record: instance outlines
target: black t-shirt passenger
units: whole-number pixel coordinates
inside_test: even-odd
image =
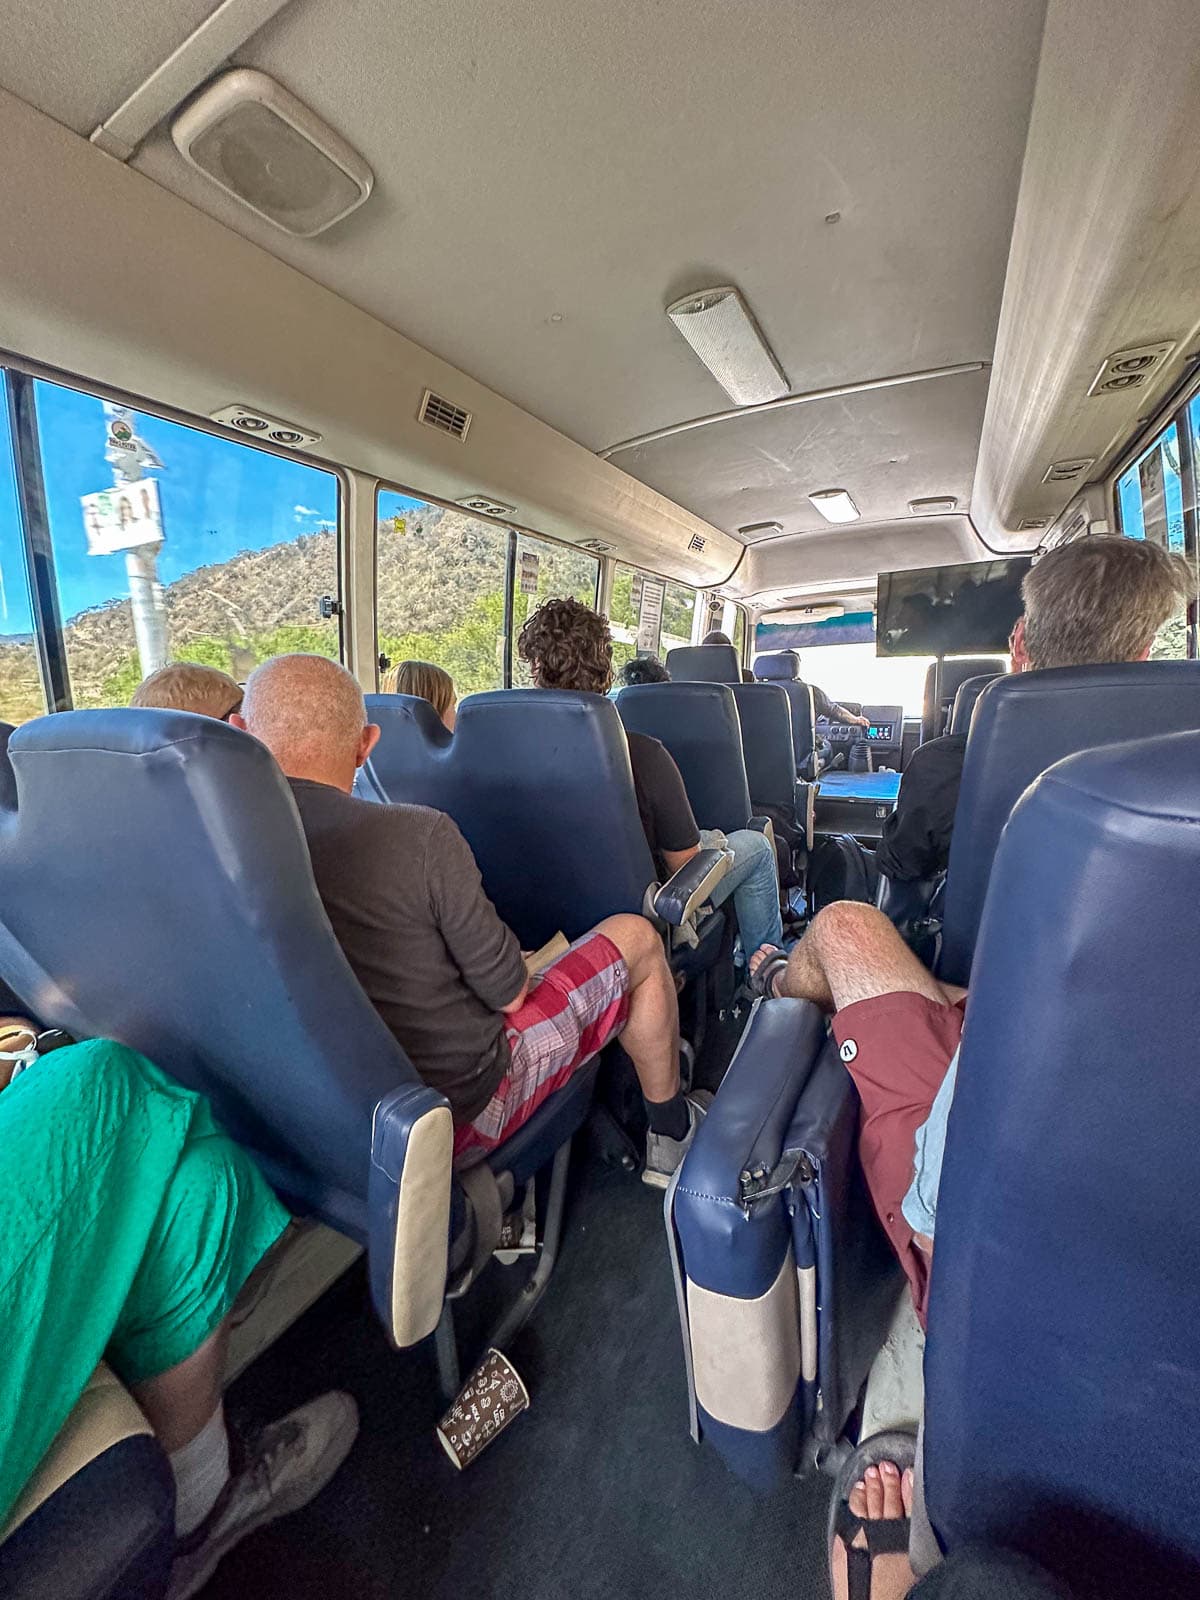
[[[884,824],[876,859],[881,872],[893,881],[908,882],[928,877],[947,867],[966,746],[966,735],[948,735],[925,742],[914,751],[903,774],[896,809]]]
[[[670,876],[662,851],[682,852],[699,846],[699,832],[678,767],[661,742],[645,735],[628,731],[627,739],[640,818],[660,880]]]

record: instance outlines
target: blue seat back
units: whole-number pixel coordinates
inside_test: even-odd
[[[316,891],[300,822],[286,782],[268,751],[250,736],[212,719],[186,713],[124,709],[59,714],[27,723],[8,740],[16,802],[0,810],[0,975],[42,1021],[84,1037],[113,1037],[143,1052],[181,1082],[207,1095],[224,1127],[258,1156],[273,1181],[296,1204],[365,1239],[373,1115],[379,1101],[418,1076],[366,997],[342,955]]]
[[[975,676],[997,671],[996,657],[970,657],[944,660],[942,664],[941,689],[940,697],[935,705],[935,664],[931,663],[927,669],[924,688],[921,737],[921,743],[946,732],[955,696],[960,685]]]
[[[742,683],[741,667],[735,648],[731,645],[718,645],[680,646],[668,651],[666,657],[666,667],[673,681],[713,682],[733,685]]]
[[[740,725],[732,687],[718,684],[686,682],[635,686],[621,690],[616,706],[626,729],[661,740],[679,767],[698,826],[728,833],[745,827],[751,812]]]
[[[572,940],[610,914],[642,911],[644,891],[656,876],[639,817],[626,742],[615,706],[603,695],[524,689],[474,695],[460,703],[454,736],[448,734],[426,701],[403,695],[367,696],[368,716],[383,729],[381,738],[363,773],[363,792],[391,802],[427,805],[451,815],[472,848],[490,898],[525,948],[537,948],[560,930]]]
[[[949,860],[939,975],[956,984],[968,984],[983,903],[1000,834],[1018,797],[1035,778],[1057,761],[1083,750],[1147,735],[1200,728],[1200,662],[1170,661],[1050,669],[998,678],[979,697],[970,728]],[[1112,907],[1113,916],[1124,920],[1120,906]]]
[[[983,673],[967,679],[960,684],[954,696],[948,731],[952,734],[965,736],[968,732],[975,707],[983,690],[1001,674],[995,673]]]
[[[803,776],[811,776],[813,759],[816,746],[816,720],[811,688],[799,678],[800,658],[793,650],[760,654],[754,661],[754,673],[757,680],[779,684],[787,693],[790,704],[793,742],[796,770]]]
[[[797,803],[797,781],[793,747],[790,703],[784,687],[777,683],[736,684],[732,690],[741,729],[743,752],[752,807],[781,811],[794,816]]]
[[[1196,1036],[1196,921],[1200,892],[1200,734],[1189,732],[1092,750],[1053,766],[1024,794],[1004,831],[983,919],[941,1181],[926,1358],[925,1482],[931,1520],[948,1549],[976,1539],[1024,1548],[1082,1594],[1200,1594],[1200,1479],[1194,1456],[1200,1421],[1200,1213],[1192,1202],[1200,1108]]]

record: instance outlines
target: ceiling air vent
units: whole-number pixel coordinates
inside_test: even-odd
[[[242,405],[231,405],[210,414],[212,419],[245,434],[289,448],[310,447],[320,442],[322,435],[300,428],[289,422],[253,411]]]
[[[914,515],[934,515],[951,513],[956,510],[958,503],[957,497],[952,496],[935,496],[915,499],[908,501],[908,510]]]
[[[695,533],[690,539],[688,545],[688,550],[697,553],[703,552],[706,546],[706,537]]]
[[[1133,347],[1109,355],[1088,390],[1089,396],[1111,395],[1127,390],[1143,387],[1165,362],[1175,347],[1175,341],[1162,341],[1139,347]]]
[[[1095,458],[1073,458],[1055,462],[1049,467],[1043,477],[1043,483],[1057,483],[1074,481],[1084,475],[1095,463]]]
[[[418,421],[430,427],[447,434],[461,441],[465,440],[472,418],[471,413],[427,389],[424,393],[418,414]]]
[[[471,511],[494,518],[503,518],[512,514],[516,508],[512,505],[493,500],[483,495],[471,495],[458,500],[457,504]]]
[[[613,544],[597,538],[582,540],[578,542],[580,548],[602,555],[612,553],[617,547]]]
[[[1021,520],[1017,526],[1017,531],[1036,531],[1044,528],[1047,524],[1048,518],[1026,518]]]

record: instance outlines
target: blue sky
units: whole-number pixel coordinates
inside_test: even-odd
[[[223,561],[241,550],[264,548],[337,523],[337,481],[334,474],[150,416],[135,412],[135,431],[163,462],[163,470],[152,474],[159,482],[165,537],[159,559],[159,576],[165,585],[202,565]],[[88,556],[79,497],[111,486],[113,476],[104,456],[107,427],[101,400],[57,385],[38,383],[38,414],[48,506],[63,617],[127,593],[124,555]],[[11,471],[10,442],[5,408],[0,407],[0,559],[6,607],[0,602],[0,635],[30,631],[31,621]]]

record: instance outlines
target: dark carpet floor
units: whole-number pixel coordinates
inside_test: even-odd
[[[252,1424],[264,1422],[329,1386],[353,1392],[363,1414],[361,1435],[342,1472],[311,1507],[252,1536],[228,1557],[205,1593],[207,1600],[570,1600],[627,1596],[690,1600],[821,1600],[828,1594],[823,1543],[829,1480],[796,1481],[769,1499],[755,1497],[730,1475],[712,1451],[689,1440],[679,1331],[659,1196],[624,1171],[606,1168],[580,1155],[556,1277],[531,1322],[507,1352],[530,1389],[532,1406],[462,1475],[445,1457],[433,1431],[440,1409],[429,1351],[391,1352],[368,1305],[361,1266],[354,1269],[242,1377],[231,1396],[231,1410]],[[490,1268],[504,1289],[522,1269]]]

